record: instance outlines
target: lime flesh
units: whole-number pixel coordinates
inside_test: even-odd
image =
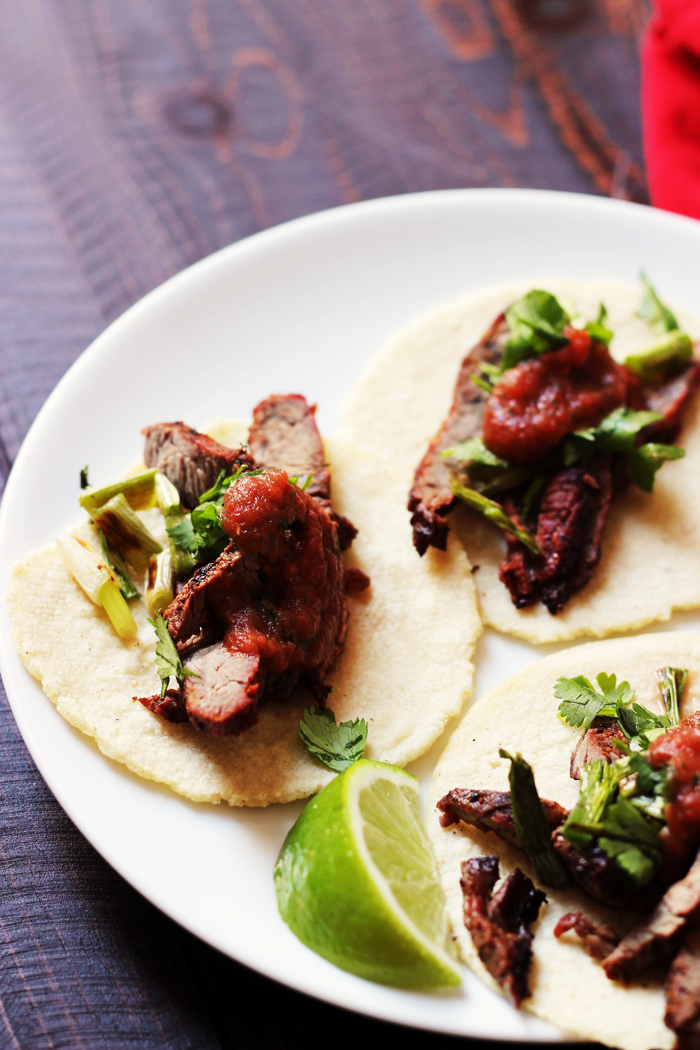
[[[303,943],[339,967],[379,983],[417,989],[453,987],[461,983],[460,969],[449,953],[451,944],[442,894],[428,840],[421,823],[417,803],[417,780],[405,771],[383,763],[361,760],[339,775],[309,803],[286,838],[275,868],[275,884],[280,912],[284,920]]]

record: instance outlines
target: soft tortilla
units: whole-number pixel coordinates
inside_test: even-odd
[[[8,594],[14,642],[25,664],[66,719],[94,739],[104,754],[196,801],[258,806],[305,797],[318,791],[334,775],[308,754],[297,734],[298,719],[310,696],[302,689],[288,702],[263,705],[258,726],[236,738],[212,738],[188,725],[170,724],[131,699],[160,691],[154,663],[155,638],[142,602],[131,603],[140,630],[133,643],[119,640],[103,611],[90,602],[65,568],[55,545],[30,555],[16,567]],[[371,590],[351,599],[348,641],[334,676],[329,704],[339,721],[363,717],[369,722],[367,757],[404,765],[428,749],[471,692],[473,669],[471,657],[481,626],[467,558],[457,541],[443,554],[436,552],[422,562],[415,558],[403,522],[402,480],[385,462],[364,457],[345,444],[330,444],[334,506],[360,529],[347,562],[361,566],[371,577]],[[248,431],[244,425],[219,422],[211,428],[217,439],[235,445]],[[143,512],[151,529],[162,532],[162,516],[155,510]],[[77,532],[97,546],[94,532],[87,522]],[[449,607],[449,619],[440,614]]]
[[[461,538],[473,565],[483,623],[535,643],[561,642],[584,636],[598,637],[638,628],[658,620],[668,620],[674,610],[700,607],[700,398],[694,400],[679,442],[686,450],[686,458],[666,464],[657,476],[652,497],[632,486],[614,501],[603,536],[601,560],[590,582],[554,617],[541,605],[517,611],[498,575],[498,565],[506,549],[501,532],[476,513],[460,507],[450,515],[451,525]],[[605,301],[615,336],[611,350],[619,360],[655,338],[647,324],[633,316],[639,301],[638,289],[610,282],[579,282],[544,280],[488,288],[437,308],[399,332],[376,357],[346,400],[342,418],[342,437],[358,445],[381,450],[402,473],[406,501],[416,467],[448,411],[461,361],[503,308],[532,287],[544,287],[569,300],[585,319],[596,317],[600,301]],[[695,338],[700,337],[700,323],[677,309],[678,322]],[[403,528],[410,529],[407,511]]]
[[[503,877],[515,866],[534,876],[523,852],[506,846],[494,833],[481,833],[464,825],[441,828],[435,803],[453,788],[508,790],[509,761],[499,758],[499,748],[521,753],[533,768],[540,796],[571,808],[578,797],[580,784],[569,777],[569,759],[581,732],[559,721],[553,687],[560,676],[571,677],[582,674],[594,681],[599,672],[616,673],[618,681],[627,680],[636,691],[636,700],[654,711],[662,710],[655,670],[667,665],[686,668],[690,671],[683,702],[683,718],[700,708],[700,634],[693,632],[662,633],[590,643],[560,652],[538,661],[500,683],[470,709],[451,737],[436,767],[428,801],[428,832],[435,852],[452,928],[464,961],[490,986],[500,991],[480,961],[463,922],[460,864],[469,857],[498,854]],[[599,963],[592,961],[572,934],[556,941],[552,932],[559,918],[568,911],[582,910],[595,921],[606,922],[624,934],[640,917],[608,910],[573,889],[554,891],[546,887],[548,899],[534,928],[532,983],[533,995],[524,1008],[577,1036],[592,1039],[626,1050],[664,1050],[673,1046],[674,1034],[663,1024],[664,1000],[662,985],[651,983],[626,988],[607,979]]]

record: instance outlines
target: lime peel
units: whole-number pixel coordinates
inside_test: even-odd
[[[453,988],[461,983],[460,967],[449,954],[452,945],[435,864],[417,809],[417,779],[396,766],[360,759],[328,785],[307,806],[287,836],[275,868],[275,883],[280,914],[304,944],[341,968],[379,983],[414,989]]]

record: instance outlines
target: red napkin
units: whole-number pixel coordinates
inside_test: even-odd
[[[655,0],[655,12],[648,26],[642,46],[642,109],[645,157],[649,190],[652,204],[660,208],[700,219],[700,0]]]

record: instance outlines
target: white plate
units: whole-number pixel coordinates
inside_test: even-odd
[[[0,511],[0,588],[4,592],[12,564],[29,550],[48,542],[76,517],[77,472],[88,461],[93,478],[108,478],[141,452],[140,428],[154,421],[183,418],[196,427],[214,415],[246,416],[257,401],[273,392],[299,391],[318,403],[321,431],[332,434],[344,393],[388,335],[417,314],[464,291],[494,282],[551,275],[635,281],[641,264],[648,267],[661,293],[698,314],[700,223],[623,202],[538,191],[460,190],[392,198],[344,207],[271,229],[209,257],[155,290],[107,329],[71,368],[40,412],[16,460]],[[514,1010],[468,974],[462,991],[450,996],[412,994],[380,987],[341,972],[302,946],[278,917],[272,883],[272,866],[286,832],[301,810],[301,803],[248,811],[192,804],[103,757],[91,741],[66,723],[24,668],[12,647],[5,602],[0,607],[1,670],[15,717],[33,757],[59,802],[90,842],[139,891],[178,922],[224,952],[272,978],[327,1001],[388,1020],[459,1034],[527,1040],[560,1039],[558,1031]],[[479,645],[476,696],[543,651],[489,633]],[[413,767],[425,788],[444,739]],[[684,616],[663,627],[700,624],[700,618]]]

